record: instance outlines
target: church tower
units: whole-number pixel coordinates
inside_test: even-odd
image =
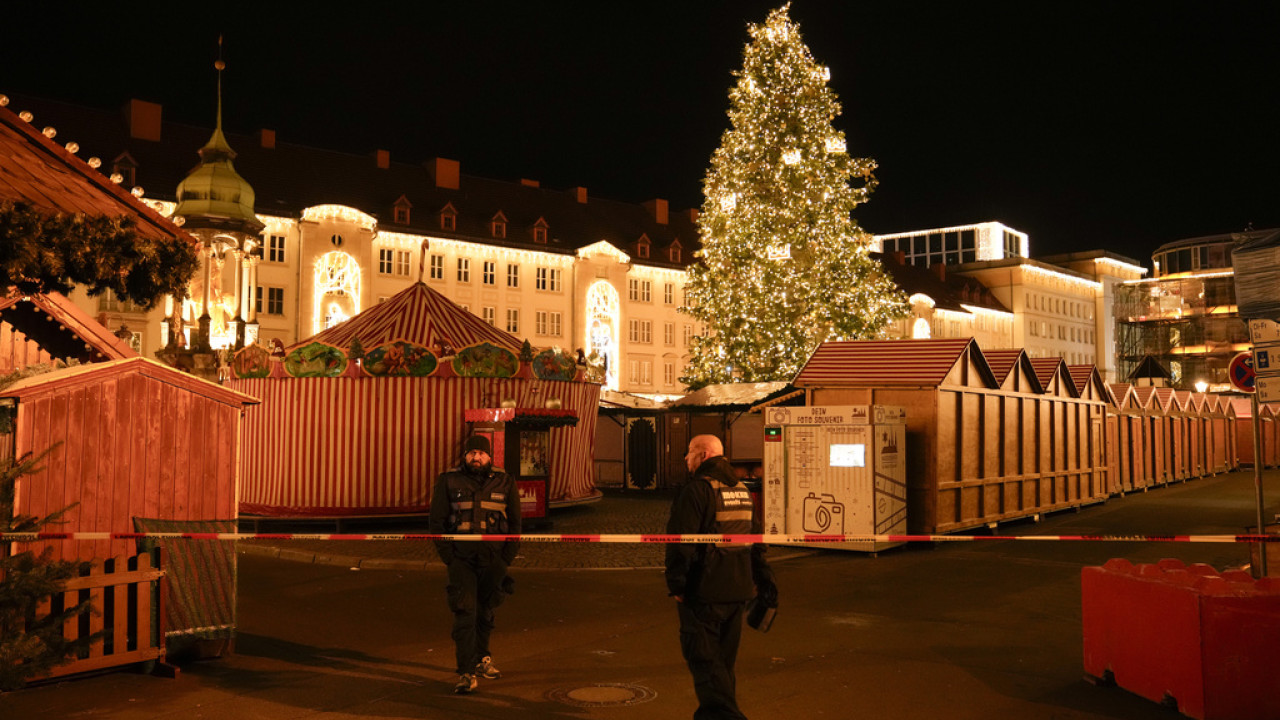
[[[235,171],[232,162],[236,155],[224,136],[222,128],[222,75],[225,65],[221,58],[221,41],[219,37],[219,59],[214,65],[218,72],[216,128],[207,143],[198,152],[201,163],[178,184],[174,220],[201,241],[202,269],[191,284],[190,297],[177,308],[169,321],[170,330],[167,349],[177,349],[183,342],[182,335],[190,328],[190,349],[199,352],[227,348],[236,350],[256,341],[258,325],[253,304],[257,262],[261,257],[260,233],[264,226],[254,212],[255,193],[251,185]]]

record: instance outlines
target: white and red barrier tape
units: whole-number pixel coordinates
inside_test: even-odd
[[[502,541],[588,543],[621,543],[644,544],[699,543],[744,544],[752,543],[783,544],[807,543],[822,544],[849,542],[868,543],[960,542],[1003,540],[1027,541],[1177,542],[1194,543],[1279,543],[1280,535],[1270,534],[1208,535],[931,535],[857,534],[832,535],[734,534],[728,535],[676,534],[446,534],[380,533],[352,534],[340,533],[250,533],[119,532],[39,532],[35,533],[0,533],[0,542],[29,542],[45,540],[95,541],[121,539],[183,539],[228,541],[241,540],[338,540],[342,541],[393,540]]]

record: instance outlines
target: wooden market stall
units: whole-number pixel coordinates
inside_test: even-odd
[[[343,323],[289,347],[284,358],[273,358],[263,349],[252,345],[236,355],[230,387],[263,401],[247,415],[244,478],[239,511],[244,515],[276,517],[349,517],[423,513],[427,508],[436,475],[459,462],[467,428],[466,411],[510,408],[563,410],[567,421],[546,429],[546,504],[551,507],[595,499],[593,455],[599,385],[588,381],[573,357],[557,349],[533,350],[420,282]]]
[[[240,425],[243,408],[256,400],[140,356],[127,359],[82,365],[29,377],[0,391],[0,398],[8,402],[12,416],[10,439],[18,457],[56,446],[35,474],[20,479],[15,510],[42,516],[76,504],[64,517],[60,529],[69,532],[134,532],[134,518],[157,518],[169,520],[234,520]],[[47,541],[57,559],[100,559],[133,552],[133,540],[101,540],[93,541]]]
[[[818,348],[793,381],[805,391],[808,406],[888,405],[905,407],[908,451],[908,528],[913,533],[951,532],[1099,501],[1107,498],[1107,461],[1101,430],[1108,402],[1100,385],[1091,383],[1083,397],[1060,360],[1040,371],[1023,355],[999,355],[1004,377],[999,379],[973,339],[827,342]]]

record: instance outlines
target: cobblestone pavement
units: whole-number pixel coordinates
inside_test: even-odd
[[[239,542],[239,552],[299,561],[367,568],[420,569],[441,563],[431,541],[251,540]],[[525,528],[527,533],[584,534],[635,534],[664,532],[674,491],[639,492],[607,491],[599,502],[550,511],[549,524]],[[662,566],[664,546],[652,544],[524,542],[515,564],[516,568],[654,568]],[[344,523],[343,532],[375,533],[426,532],[425,521],[388,520],[361,524]],[[332,525],[275,523],[263,527],[262,532],[299,532],[322,533],[335,532]],[[808,551],[788,548],[770,548],[771,559]]]

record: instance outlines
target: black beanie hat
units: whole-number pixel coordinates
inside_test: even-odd
[[[464,445],[463,454],[465,455],[471,451],[478,450],[490,455],[492,454],[490,441],[487,437],[480,435],[472,435],[466,441]]]

